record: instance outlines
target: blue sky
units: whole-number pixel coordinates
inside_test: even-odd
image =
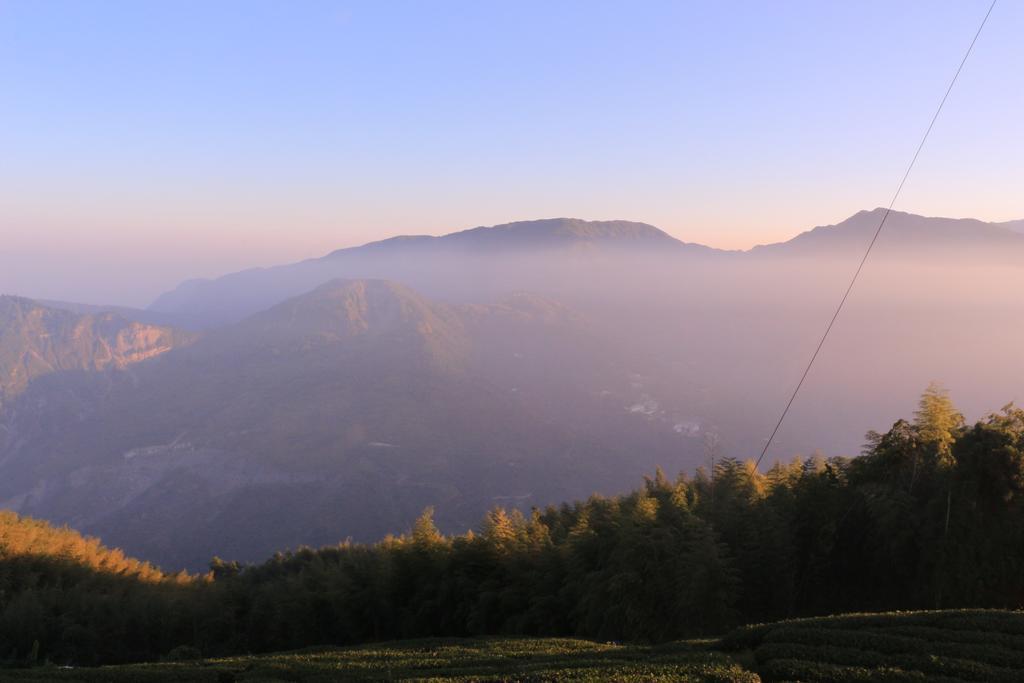
[[[312,256],[397,233],[442,233],[477,225],[560,215],[648,221],[683,239],[732,248],[788,238],[799,231],[887,202],[988,4],[987,0],[827,2],[259,2],[0,0],[0,292],[142,304],[181,279]],[[1023,217],[1024,3],[1001,0],[896,208],[922,213],[1000,220]]]

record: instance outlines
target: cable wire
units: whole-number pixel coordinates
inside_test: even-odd
[[[759,466],[773,442],[791,407],[809,373],[844,306],[880,234],[943,108],[998,0],[992,1],[945,92],[890,202],[883,215],[875,232],[819,342],[772,432],[765,444],[755,464],[755,468]]]

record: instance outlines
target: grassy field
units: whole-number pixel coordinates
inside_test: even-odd
[[[570,639],[495,638],[416,640],[343,648],[318,648],[295,652],[245,657],[79,669],[45,668],[0,670],[1,681],[161,682],[166,681],[385,681],[392,680],[449,681],[704,681],[730,683],[797,681],[937,681],[941,683],[1024,681],[1024,612],[964,610],[952,611],[842,615],[743,627],[718,640],[677,643],[652,647],[606,644]]]

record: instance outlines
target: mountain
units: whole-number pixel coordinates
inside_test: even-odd
[[[65,301],[38,299],[32,299],[38,304],[49,308],[72,312],[81,315],[112,314],[128,321],[142,323],[146,325],[183,329],[187,328],[188,322],[173,315],[139,308],[113,305],[102,305]]]
[[[518,249],[534,250],[548,248],[565,249],[594,248],[612,246],[631,249],[679,249],[712,250],[701,245],[683,243],[651,225],[628,221],[589,221],[572,218],[557,218],[529,221],[524,221],[488,227],[483,226],[441,236],[401,236],[365,245],[362,249],[375,249],[399,247],[428,248],[456,247],[467,250]],[[353,250],[347,249],[333,252],[326,258],[339,256]]]
[[[442,528],[464,531],[495,503],[525,508],[618,489],[623,470],[636,477],[660,464],[674,470],[694,467],[701,443],[676,431],[672,417],[647,407],[631,373],[614,349],[596,339],[585,319],[556,303],[534,295],[516,294],[497,304],[453,305],[430,300],[402,285],[378,280],[335,280],[237,323],[211,331],[191,344],[104,378],[56,373],[32,384],[22,395],[0,433],[0,506],[74,526],[167,567],[201,568],[213,554],[253,561],[284,547],[334,543],[346,537],[369,541],[407,527],[425,506],[435,506]]]
[[[221,349],[229,354],[244,352],[262,353],[271,348],[274,354],[299,356],[327,347],[336,347],[352,354],[371,351],[376,355],[388,355],[388,362],[406,364],[415,360],[439,369],[452,369],[459,366],[467,344],[458,315],[447,307],[431,303],[407,287],[387,281],[354,281],[336,280],[320,286],[308,294],[285,301],[226,330],[212,333],[207,347]]]
[[[401,281],[435,298],[486,300],[514,289],[547,289],[569,271],[621,260],[655,256],[662,257],[702,255],[716,251],[699,245],[684,243],[647,224],[624,221],[585,221],[566,217],[471,229],[442,236],[403,236],[332,252],[324,257],[276,267],[242,271],[211,280],[190,280],[152,302],[150,312],[173,315],[196,327],[210,327],[233,322],[336,278],[379,278]],[[466,297],[468,283],[472,283],[472,296]]]
[[[687,269],[707,275],[710,269],[729,268],[766,257],[831,258],[845,261],[858,259],[877,228],[884,209],[860,212],[838,224],[818,227],[781,243],[759,246],[745,252],[727,252],[680,241],[647,224],[622,221],[587,221],[565,218],[521,222],[472,229],[441,236],[402,236],[333,252],[323,257],[275,267],[242,271],[211,280],[191,280],[160,296],[148,310],[188,327],[209,328],[233,322],[336,278],[380,278],[403,282],[432,297],[453,301],[487,301],[513,290],[536,291],[579,306],[595,295],[617,297],[616,290],[602,291],[607,284],[628,281],[655,291]],[[1024,240],[1019,222],[987,223],[971,219],[931,218],[893,211],[876,246],[875,258],[934,260],[938,253],[1017,266],[1024,257]]]
[[[1020,222],[1002,223],[990,223],[977,220],[928,217],[891,210],[877,242],[875,257],[897,255],[903,258],[917,254],[925,258],[932,258],[936,250],[957,250],[961,255],[994,256],[1002,262],[1004,255],[1019,262],[1024,255],[1024,237],[1020,233]],[[816,227],[785,242],[754,247],[749,253],[753,255],[782,255],[803,257],[813,255],[853,256],[860,258],[886,213],[884,207],[868,211],[861,211],[838,224]]]
[[[94,372],[110,368],[118,369],[155,357],[189,341],[190,335],[168,328],[131,321],[113,313],[79,314],[42,305],[29,299],[0,295],[0,409],[28,387],[29,383],[38,377],[55,372],[72,370]]]
[[[180,288],[165,302],[175,314],[207,329],[155,357],[119,366],[99,344],[74,363],[52,363],[16,391],[0,415],[0,505],[77,527],[166,566],[199,568],[214,553],[250,561],[287,546],[373,539],[407,527],[425,506],[433,506],[445,531],[463,531],[495,503],[528,507],[619,489],[659,465],[675,474],[729,454],[741,458],[758,455],[881,216],[876,210],[812,231],[784,244],[736,254],[679,244],[648,226],[553,221],[387,241],[280,268],[248,271]],[[1020,401],[1020,350],[1024,345],[1020,236],[1002,225],[895,213],[764,462],[815,450],[854,456],[862,447],[864,425],[883,430],[933,379],[945,383],[971,420],[999,407],[986,403],[993,394]],[[46,327],[25,328],[17,315],[4,322],[1,355],[22,359],[26,340],[42,349],[53,339]],[[72,321],[83,315],[56,311]]]

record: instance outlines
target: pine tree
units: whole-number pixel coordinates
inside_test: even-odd
[[[444,538],[436,526],[434,520],[434,507],[426,507],[414,524],[412,531],[412,540],[415,547],[423,549],[428,549],[443,542]]]

